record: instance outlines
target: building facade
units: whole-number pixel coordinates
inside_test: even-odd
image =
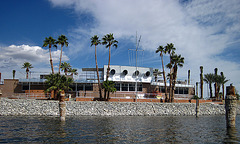
[[[110,65],[110,71],[109,80],[115,82],[115,87],[117,91],[111,95],[110,93],[110,98],[135,98],[137,95],[137,98],[159,98],[164,99],[164,93],[166,92],[163,81],[159,76],[154,74],[153,68],[143,67],[122,66],[118,65]],[[82,70],[78,76],[74,77],[74,83],[70,86],[73,90],[66,92],[73,97],[98,97],[99,93],[96,68],[82,68]],[[44,81],[45,76],[41,74],[39,78],[25,79],[5,79],[4,84],[0,85],[0,89],[2,90],[2,95],[9,96],[18,93],[22,93],[31,94],[35,93],[44,95],[44,90],[46,89]],[[175,92],[175,98],[184,98],[189,99],[195,94],[194,85],[187,84],[187,81],[177,81]],[[104,65],[104,67],[99,69],[100,82],[102,83],[106,79],[107,71],[107,65]],[[169,83],[166,84],[169,86]]]

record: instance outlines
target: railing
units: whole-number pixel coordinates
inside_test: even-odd
[[[29,93],[31,94],[27,93],[15,93],[11,94],[6,94],[3,96],[1,97],[4,97],[12,99],[49,99],[51,97],[50,94],[44,94],[38,93],[40,94],[34,93]]]
[[[163,93],[146,93],[138,92],[137,95],[137,99],[160,99],[164,100],[165,98],[165,94]],[[115,92],[114,94],[110,93],[110,98],[114,99],[115,98],[120,99],[118,98],[125,99],[135,99],[136,97],[136,93],[134,92]],[[99,92],[93,92],[82,91],[78,92],[76,97],[79,98],[98,98],[99,96]],[[174,97],[174,99],[179,100],[187,100],[191,99],[192,95],[183,95],[175,94]],[[103,95],[105,94],[103,93],[102,93]]]

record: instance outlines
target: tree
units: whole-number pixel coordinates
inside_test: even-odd
[[[205,74],[204,77],[203,81],[204,80],[208,85],[209,83],[210,97],[211,99],[213,97],[212,90],[212,84],[214,81],[214,74],[210,73],[209,74]]]
[[[68,72],[71,73],[71,76],[76,75],[78,75],[77,69],[72,68],[74,69],[70,68],[69,67]]]
[[[160,52],[161,61],[162,61],[163,75],[164,80],[165,94],[165,101],[168,101],[169,97],[168,99],[167,90],[166,79],[164,67],[163,58],[163,53],[166,54],[166,51],[163,46],[159,46],[156,51],[156,53]]]
[[[214,86],[215,90],[215,98],[217,98],[217,100],[219,95],[218,94],[218,84],[217,83],[219,79],[218,74],[218,68],[215,68],[214,70],[215,74],[214,72],[215,76],[215,81],[213,82],[215,82]]]
[[[200,66],[200,98],[203,99],[203,66]]]
[[[67,40],[68,40],[66,36],[64,35],[62,35],[58,37],[58,41],[55,43],[61,45],[61,51],[59,65],[59,74],[60,72],[61,62],[62,56],[63,46],[68,47],[69,42],[68,44]]]
[[[12,71],[13,75],[13,79],[15,79],[15,76],[16,70],[14,70]]]
[[[44,41],[43,47],[45,47],[49,46],[50,61],[51,68],[52,72],[53,75],[54,73],[53,62],[52,61],[51,50],[52,46],[57,48],[56,42],[55,38],[54,40],[51,36],[48,38],[46,37]]]
[[[176,81],[177,79],[177,73],[178,67],[183,67],[184,61],[184,57],[183,57],[180,55],[174,54],[176,55],[173,55],[171,59],[172,61],[173,66],[173,70],[172,79],[173,79],[172,84],[172,94],[170,98],[170,102],[173,102],[174,98],[174,94]]]
[[[171,59],[172,57],[175,53],[176,47],[175,49],[174,44],[170,43],[171,44],[167,44],[165,47],[165,51],[169,54],[170,58],[170,60],[168,64],[167,63],[167,68],[171,69],[170,70],[169,77],[170,77],[169,82],[170,86],[169,87],[169,101],[172,96],[172,81],[173,77],[172,72],[173,74],[173,67],[172,69],[173,64],[172,66],[172,60]]]
[[[102,44],[107,46],[105,47],[109,49],[109,59],[108,63],[107,74],[106,81],[108,81],[110,69],[110,64],[111,52],[111,48],[112,44],[116,49],[117,47],[118,42],[116,39],[115,41],[112,33],[106,35],[101,39],[103,40]]]
[[[65,75],[68,75],[66,74],[70,71],[69,70],[71,67],[70,63],[65,62],[60,64],[62,65],[60,67],[63,72],[64,70]]]
[[[98,67],[97,60],[97,45],[100,44],[101,44],[101,43],[98,36],[96,35],[94,35],[91,39],[91,46],[93,46],[94,44],[95,48],[95,59],[97,74],[98,82],[99,92],[100,100],[102,100],[102,90],[100,80]]]
[[[109,96],[110,91],[112,93],[116,92],[116,88],[114,87],[115,85],[116,84],[112,81],[104,81],[103,84],[104,89],[108,92],[107,100],[109,100],[110,97]]]
[[[221,79],[222,89],[223,99],[224,101],[225,93],[225,83],[226,83],[230,80],[226,80],[226,78],[223,73],[224,72],[219,73],[221,74]]]
[[[54,91],[55,97],[55,99],[60,97],[59,96],[60,92],[65,91],[67,91],[71,89],[69,86],[73,83],[73,79],[71,78],[67,78],[66,76],[62,75],[61,75],[58,73],[55,74],[50,74],[50,75],[46,77],[46,82],[45,80],[46,86],[46,92],[49,92]]]
[[[101,39],[103,40],[102,44],[107,46],[105,47],[109,49],[109,58],[107,72],[106,80],[107,82],[110,74],[110,64],[111,52],[111,48],[112,44],[116,49],[117,47],[118,42],[116,39],[115,41],[112,33],[106,35]],[[104,98],[106,99],[106,90],[105,88]],[[109,97],[109,92],[108,94],[108,99]]]
[[[28,62],[26,62],[22,65],[23,66],[21,67],[26,69],[26,79],[28,79],[28,74],[31,68],[33,68],[32,64]]]

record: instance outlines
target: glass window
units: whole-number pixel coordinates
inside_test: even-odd
[[[184,88],[184,94],[188,94],[188,88]]]
[[[129,86],[129,91],[135,91],[135,83],[130,83]]]
[[[92,91],[93,89],[93,84],[85,84],[85,90],[88,91]]]
[[[164,93],[165,93],[165,87],[158,87],[160,88],[159,92]]]
[[[116,91],[120,91],[120,83],[115,83],[115,88],[118,90]]]
[[[122,83],[122,91],[128,91],[128,84],[126,83]]]
[[[29,90],[29,85],[23,85],[22,90]]]
[[[177,87],[175,87],[175,91],[174,92],[175,94],[179,94],[179,88]]]
[[[182,92],[184,92],[183,88],[179,88],[179,94],[185,94]]]
[[[138,84],[138,88],[137,86],[138,91],[142,91],[142,84]]]

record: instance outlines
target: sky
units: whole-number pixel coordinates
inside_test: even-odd
[[[63,48],[63,61],[70,63],[72,67],[78,69],[95,67],[94,51],[94,47],[91,47],[90,38],[95,35],[98,35],[100,39],[106,34],[113,33],[115,39],[119,42],[117,49],[111,48],[111,65],[135,65],[134,51],[130,50],[136,48],[136,34],[139,41],[138,65],[144,67],[150,67],[162,70],[160,55],[155,53],[158,46],[164,46],[168,43],[173,43],[176,49],[176,53],[179,54],[185,58],[184,66],[178,70],[178,79],[185,80],[187,77],[188,70],[191,70],[191,83],[194,84],[200,81],[200,71],[199,67],[203,66],[204,74],[210,73],[214,73],[214,68],[218,68],[218,73],[223,72],[229,81],[227,84],[233,83],[237,90],[240,90],[240,47],[240,0],[141,0],[56,0],[9,0],[5,1],[1,1],[0,10],[0,71],[2,74],[2,80],[5,78],[12,78],[12,70],[16,70],[16,78],[25,78],[25,70],[21,68],[24,62],[30,62],[35,68],[31,69],[32,77],[40,72],[51,73],[48,48],[41,47],[45,38],[51,36],[56,39],[62,34],[68,38],[69,46]],[[101,68],[108,63],[108,49],[101,45],[97,47],[98,64]],[[53,48],[52,53],[55,70],[57,72],[60,52],[60,46],[58,49]],[[169,61],[169,56],[165,54],[164,59],[165,66]],[[208,86],[204,83],[204,90],[207,94]]]

